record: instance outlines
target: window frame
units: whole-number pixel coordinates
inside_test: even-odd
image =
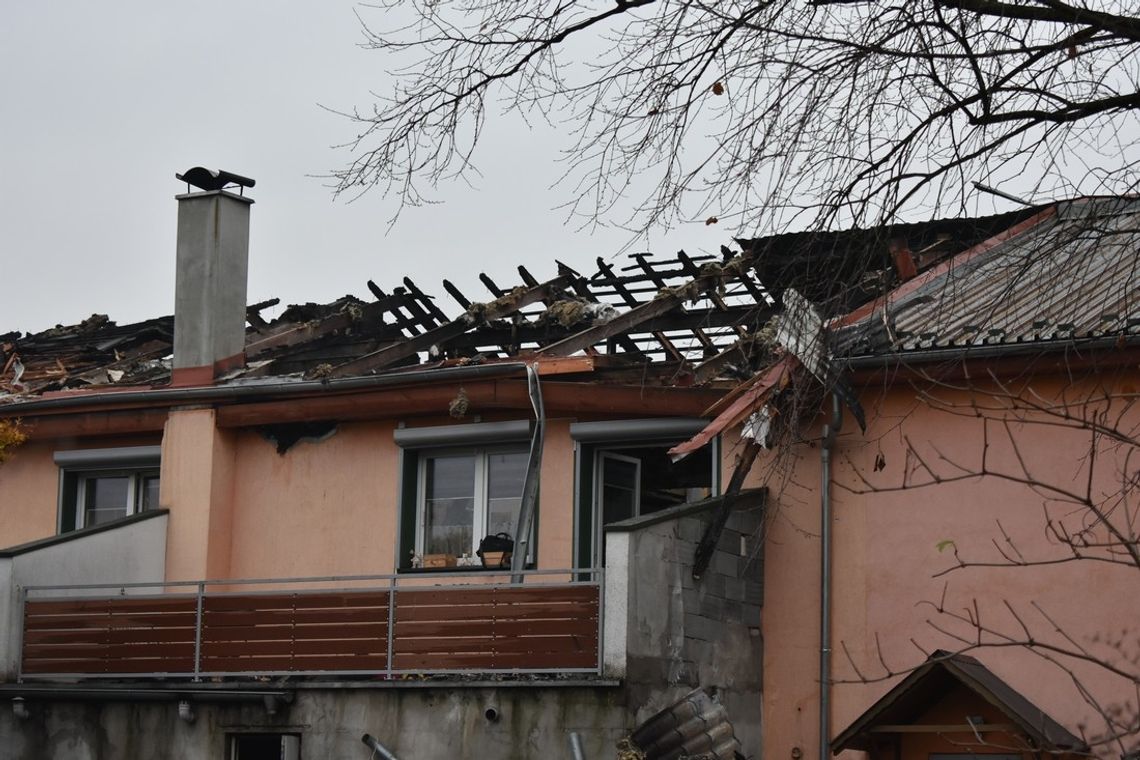
[[[411,551],[422,556],[425,488],[423,475],[426,459],[434,455],[496,449],[529,453],[533,423],[529,420],[508,420],[408,428],[401,422],[394,432],[394,440],[399,449],[397,492],[398,517],[395,544],[394,570],[398,573],[412,572],[423,573],[479,571],[483,566],[431,568],[411,568]],[[536,502],[526,568],[536,567],[539,555],[536,539],[540,533],[541,512]],[[483,536],[475,534],[479,541]]]
[[[95,525],[107,524],[145,512],[141,500],[145,479],[153,477],[161,480],[161,446],[153,445],[98,449],[61,450],[54,453],[53,458],[59,469],[59,485],[57,501],[57,534],[61,535],[96,526],[88,525],[85,483],[90,480],[105,477],[128,477],[127,500],[124,515]],[[161,504],[155,503],[150,508],[160,508]]]
[[[416,486],[415,542],[414,549],[420,557],[424,556],[427,530],[427,476],[429,459],[439,458],[473,456],[475,460],[473,517],[472,524],[473,543],[469,556],[474,556],[480,542],[488,533],[489,514],[491,498],[489,494],[490,483],[489,470],[489,456],[506,453],[529,455],[529,447],[509,444],[499,444],[486,446],[470,446],[455,448],[431,448],[418,451]],[[529,545],[528,565],[533,562],[534,548],[532,540]]]
[[[624,448],[666,447],[683,442],[704,428],[709,421],[701,418],[652,418],[633,420],[609,420],[571,424],[571,436],[574,440],[574,478],[573,559],[576,570],[600,567],[605,528],[600,517],[598,456],[604,452],[619,452]],[[717,497],[722,491],[721,439],[719,435],[710,440],[711,494]]]
[[[160,468],[148,468],[144,469],[98,469],[69,471],[64,475],[75,478],[74,531],[93,526],[87,524],[88,512],[86,483],[91,479],[127,477],[126,511],[122,516],[105,522],[110,522],[147,511],[146,507],[142,504],[142,496],[145,492],[144,480],[151,478],[161,480]],[[150,509],[158,508],[158,504],[153,504]],[[95,523],[99,525],[106,523]]]

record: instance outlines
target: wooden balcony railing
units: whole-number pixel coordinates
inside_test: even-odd
[[[469,672],[600,672],[601,573],[586,572],[593,580],[579,581],[583,571],[534,571],[523,574],[522,583],[489,583],[486,574],[447,578],[447,585],[413,585],[404,577],[199,582],[194,593],[177,592],[178,584],[116,587],[117,595],[92,595],[99,587],[28,588],[23,604],[21,678],[164,678],[294,674],[387,675]],[[330,585],[340,581],[374,584],[365,588],[250,591],[260,584]],[[240,591],[210,591],[220,584]],[[169,593],[140,593],[157,588]]]

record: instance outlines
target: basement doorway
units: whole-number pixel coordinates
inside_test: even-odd
[[[265,733],[230,734],[227,760],[300,760],[300,734]]]

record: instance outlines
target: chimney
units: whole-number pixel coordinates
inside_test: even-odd
[[[178,202],[175,311],[172,386],[209,385],[224,372],[244,365],[250,206],[254,200],[244,196],[244,189],[255,185],[255,180],[227,172],[195,167],[175,177],[187,184],[187,193],[174,196]]]

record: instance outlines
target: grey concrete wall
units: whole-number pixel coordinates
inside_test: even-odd
[[[251,199],[217,191],[178,195],[177,256],[173,366],[177,368],[208,366],[241,353],[244,349],[250,212]]]
[[[568,732],[579,731],[589,760],[615,757],[615,743],[632,729],[632,714],[623,701],[623,690],[615,687],[542,687],[478,688],[441,684],[430,688],[389,688],[297,691],[295,701],[270,717],[261,703],[194,704],[195,722],[187,723],[178,718],[177,702],[41,702],[28,698],[28,718],[17,718],[10,709],[0,709],[0,759],[12,760],[225,760],[227,736],[239,732],[295,732],[301,735],[301,760],[368,760],[370,752],[360,741],[364,732],[374,735],[401,760],[436,760],[442,758],[470,758],[480,760],[524,760],[569,758]],[[500,718],[493,723],[483,715],[490,705],[498,710]]]
[[[762,642],[759,631],[762,600],[762,556],[759,547],[762,514],[759,508],[733,512],[706,572],[698,582],[691,577],[695,548],[710,517],[710,513],[682,514],[674,519],[651,522],[644,527],[608,534],[607,558],[627,540],[628,579],[624,677],[630,703],[640,706],[635,717],[638,723],[698,686],[713,689],[724,706],[748,757],[759,757],[761,734]]]
[[[122,525],[29,551],[9,558],[0,559],[0,634],[0,681],[15,679],[18,667],[22,613],[19,605],[21,588],[27,586],[108,583],[160,582],[164,581],[167,522],[166,513]],[[85,593],[73,590],[54,594],[73,596]],[[107,594],[106,588],[86,593]],[[145,593],[156,593],[152,587]]]

